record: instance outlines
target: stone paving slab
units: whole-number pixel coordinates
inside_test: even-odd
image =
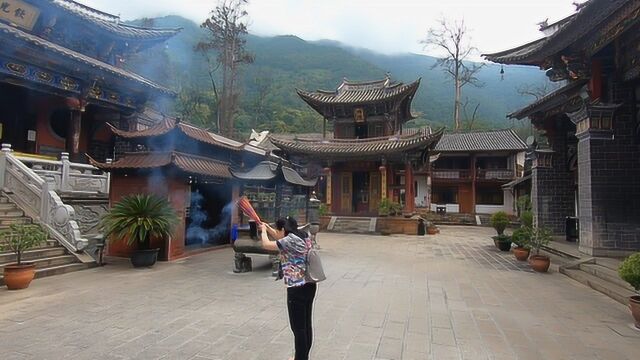
[[[640,352],[640,333],[630,328],[631,318],[626,307],[558,273],[536,274],[510,254],[497,251],[491,239],[492,231],[486,227],[442,227],[441,234],[434,236],[380,236],[320,234],[319,241],[328,279],[320,285],[314,313],[315,337],[312,359],[435,359],[616,359],[637,359]],[[136,270],[121,262],[103,267],[34,281],[29,289],[17,292],[0,289],[0,359],[129,359],[270,360],[285,359],[292,354],[292,336],[288,327],[284,286],[270,277],[270,266],[265,257],[254,257],[254,273],[232,274],[233,253],[229,248],[170,263],[160,263],[152,269]]]

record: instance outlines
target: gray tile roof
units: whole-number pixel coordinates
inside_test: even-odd
[[[489,54],[482,54],[486,59],[493,62],[507,64],[538,65],[548,57],[553,55],[586,36],[595,29],[606,23],[607,19],[627,5],[626,12],[631,12],[636,10],[629,0],[591,0],[586,2],[578,9],[577,13],[564,20],[558,25],[559,29],[554,33],[548,36],[530,43],[505,51]],[[606,44],[600,44],[601,47]]]
[[[380,156],[422,150],[426,149],[438,141],[443,132],[440,131],[435,133],[418,132],[414,134],[410,135],[391,136],[365,139],[334,139],[330,140],[306,139],[295,139],[293,140],[281,139],[275,136],[269,138],[274,145],[285,152],[292,154],[298,154],[330,159],[338,158],[357,159],[363,156]]]
[[[302,99],[308,103],[339,104],[353,104],[375,102],[386,100],[401,96],[408,96],[414,94],[420,83],[420,79],[408,84],[398,83],[394,83],[388,78],[381,80],[366,82],[352,82],[345,79],[339,87],[334,91],[327,91],[319,90],[315,92],[310,92],[302,90],[297,90],[297,92]]]
[[[183,28],[151,28],[134,26],[122,23],[120,17],[97,10],[72,0],[50,0],[52,4],[84,20],[92,23],[105,30],[123,37],[130,38],[162,40],[167,39],[177,34]]]
[[[514,118],[519,120],[540,112],[544,112],[567,103],[567,102],[575,97],[580,95],[580,93],[587,82],[586,80],[580,80],[572,82],[550,93],[521,109],[507,115],[508,118]]]
[[[527,149],[525,142],[511,129],[505,130],[482,131],[463,133],[454,133],[444,134],[435,147],[434,152],[466,152],[489,151],[523,151]]]

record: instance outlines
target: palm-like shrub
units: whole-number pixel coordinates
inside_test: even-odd
[[[551,232],[547,228],[541,227],[535,227],[531,228],[531,234],[529,239],[529,243],[531,247],[535,252],[536,255],[538,255],[541,248],[546,245],[551,241]]]
[[[493,214],[490,219],[491,225],[496,231],[498,235],[503,235],[504,231],[509,223],[509,219],[507,214],[502,211],[500,211]]]
[[[136,244],[140,250],[146,250],[150,248],[150,241],[152,237],[159,238],[164,238],[171,235],[173,228],[178,223],[178,218],[170,203],[165,199],[153,195],[143,194],[124,196],[118,203],[113,206],[110,210],[101,220],[100,227],[103,231],[105,237],[109,238],[113,241],[117,241],[126,240],[128,245]]]
[[[640,253],[635,253],[630,256],[623,261],[618,271],[620,277],[631,285],[636,291],[640,292]]]
[[[520,214],[520,218],[522,226],[531,228],[533,225],[534,217],[532,212],[530,211],[523,211],[521,215]]]
[[[24,252],[41,244],[47,240],[48,235],[39,225],[33,224],[11,224],[9,229],[5,230],[0,233],[0,250],[13,252],[16,256],[18,265],[22,265],[22,256]]]

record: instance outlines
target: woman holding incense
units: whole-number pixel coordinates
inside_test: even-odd
[[[312,307],[317,287],[316,283],[308,280],[306,276],[306,258],[309,251],[312,247],[312,241],[306,232],[298,230],[297,220],[289,216],[284,223],[284,236],[276,241],[269,241],[268,233],[276,230],[263,223],[259,226],[262,232],[261,238],[263,249],[280,252],[284,282],[287,287],[287,303],[290,326],[294,335],[295,349],[295,357],[289,360],[308,360],[312,342]]]

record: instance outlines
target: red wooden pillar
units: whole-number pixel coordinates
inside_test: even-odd
[[[471,187],[471,194],[472,198],[471,205],[472,203],[471,213],[475,214],[476,212],[476,189],[477,175],[476,156],[474,153],[471,157],[471,178],[472,182]]]
[[[411,162],[407,161],[405,164],[405,201],[404,214],[411,214],[415,212],[415,203],[414,184],[413,171]]]

